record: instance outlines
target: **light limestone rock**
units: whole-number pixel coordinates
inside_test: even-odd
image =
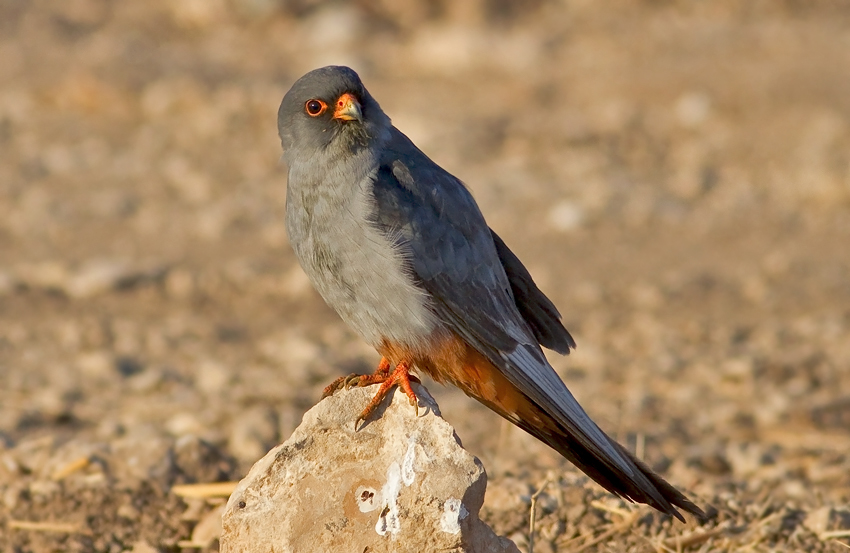
[[[283,553],[309,551],[357,553],[445,551],[450,552],[518,552],[514,543],[498,536],[478,518],[486,487],[486,474],[479,460],[463,449],[452,427],[440,417],[438,406],[424,387],[413,384],[419,399],[419,417],[405,395],[396,389],[390,404],[387,399],[366,424],[355,431],[354,420],[376,391],[375,386],[339,392],[309,410],[291,437],[256,463],[231,496],[224,513],[221,551],[225,553],[272,552]]]

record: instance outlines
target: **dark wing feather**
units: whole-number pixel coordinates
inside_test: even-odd
[[[397,242],[402,252],[406,254],[415,278],[431,297],[433,310],[442,321],[489,360],[511,383],[549,418],[557,428],[556,435],[527,424],[521,426],[560,452],[612,492],[650,504],[674,516],[681,517],[670,501],[692,512],[700,511],[668,485],[675,495],[658,486],[624,449],[607,437],[587,415],[545,359],[534,332],[517,307],[511,283],[502,264],[506,258],[518,283],[533,291],[518,260],[504,247],[501,263],[495,239],[472,197],[461,182],[435,164],[393,127],[393,138],[385,148],[374,182],[373,192],[376,205],[373,222]],[[536,307],[557,321],[557,312],[547,299]],[[502,415],[519,424],[518,418],[497,409]]]
[[[496,233],[490,229],[491,234],[499,258],[509,280],[517,308],[524,319],[529,325],[538,343],[547,348],[564,355],[568,354],[570,349],[576,347],[575,341],[561,322],[561,316],[556,307],[536,285],[527,269]]]

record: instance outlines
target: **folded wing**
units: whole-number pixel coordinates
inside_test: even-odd
[[[489,360],[541,415],[543,424],[535,424],[496,405],[489,406],[558,451],[609,491],[633,500],[650,504],[662,511],[681,518],[673,504],[697,515],[700,510],[601,431],[581,407],[546,360],[538,343],[565,353],[575,343],[560,323],[560,316],[552,303],[539,290],[519,260],[489,228],[472,197],[461,182],[435,164],[394,128],[394,135],[375,178],[374,195],[376,206],[373,223],[394,239],[407,258],[414,278],[430,295],[434,311],[441,321]]]

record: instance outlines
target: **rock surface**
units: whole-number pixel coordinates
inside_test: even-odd
[[[222,553],[311,551],[334,552],[412,552],[431,551],[474,552],[518,552],[514,543],[498,536],[477,517],[486,489],[486,474],[479,460],[463,449],[452,427],[440,417],[439,408],[424,387],[413,385],[419,399],[419,417],[404,394],[396,390],[390,404],[387,399],[365,425],[355,431],[354,420],[375,392],[376,387],[356,388],[333,395],[309,410],[291,437],[256,463],[231,496],[223,515]]]

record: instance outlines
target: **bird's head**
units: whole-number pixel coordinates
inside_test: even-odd
[[[340,153],[369,145],[370,141],[383,135],[390,128],[390,121],[365,88],[356,72],[347,67],[329,66],[311,71],[296,81],[283,98],[278,114],[278,129],[285,156],[297,155],[298,151],[313,152],[329,148],[338,149]]]

